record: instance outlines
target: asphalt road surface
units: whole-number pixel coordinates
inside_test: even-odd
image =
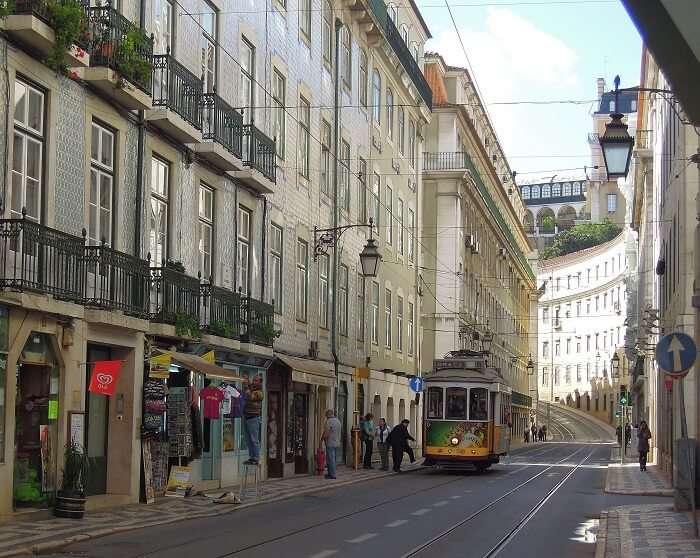
[[[238,511],[225,515],[133,531],[72,545],[50,556],[57,558],[229,558],[326,558],[330,557],[387,558],[431,557],[518,558],[553,556],[594,557],[597,521],[601,511],[615,505],[663,502],[662,498],[607,495],[603,492],[610,453],[609,430],[562,411],[553,415],[560,437],[574,440],[532,445],[514,451],[503,462],[484,473],[448,473],[432,470],[406,473]]]

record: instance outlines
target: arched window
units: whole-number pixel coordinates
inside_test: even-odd
[[[542,186],[541,192],[541,197],[543,198],[547,198],[551,197],[551,190],[550,185],[546,184]]]
[[[571,194],[571,183],[568,183],[568,182],[563,185],[563,196],[570,196]]]
[[[531,198],[534,199],[538,199],[540,196],[540,189],[539,185],[533,185],[535,186],[531,186]]]
[[[381,97],[382,81],[379,72],[375,69],[373,72],[372,85],[373,93],[372,98],[373,108],[372,112],[376,123],[381,124]]]
[[[403,24],[402,23],[400,30],[401,36],[403,40],[407,47],[409,44],[409,30],[407,25]]]
[[[530,188],[527,186],[523,186],[522,189],[522,198],[525,199],[530,199]]]
[[[574,182],[573,185],[572,189],[572,193],[574,196],[578,196],[581,195],[581,184],[578,182]]]
[[[387,137],[392,140],[393,137],[394,115],[394,99],[393,92],[391,88],[387,88],[386,93],[386,107],[387,129]]]
[[[560,197],[561,195],[561,184],[553,184],[552,187],[552,197]]]

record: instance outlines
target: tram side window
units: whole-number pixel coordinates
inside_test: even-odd
[[[453,387],[446,390],[446,419],[459,420],[467,420],[467,390],[464,388],[459,388]]]
[[[488,420],[488,390],[485,388],[471,388],[470,392],[469,415],[469,420],[474,421],[484,421]]]
[[[443,419],[443,389],[439,387],[432,387],[428,389],[428,419]]]

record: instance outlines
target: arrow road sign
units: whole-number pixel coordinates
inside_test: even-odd
[[[692,338],[686,334],[676,332],[663,337],[658,343],[656,347],[656,360],[660,368],[666,371],[669,375],[676,376],[682,376],[687,370],[693,366],[697,357],[697,351],[696,346]]]
[[[409,382],[409,386],[411,390],[417,393],[422,392],[423,390],[423,379],[420,377],[414,376]]]

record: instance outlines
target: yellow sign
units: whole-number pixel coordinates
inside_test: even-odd
[[[369,379],[370,375],[370,369],[367,367],[359,367],[355,369],[355,376],[360,379]]]
[[[170,471],[170,475],[166,489],[165,495],[175,497],[185,497],[192,487],[191,478],[191,467],[173,466]]]
[[[169,377],[171,361],[171,356],[168,354],[162,354],[157,356],[151,357],[149,362],[150,366],[150,377],[153,378],[166,379]]]
[[[202,358],[207,361],[211,363],[215,363],[215,352],[212,350],[202,355]]]

